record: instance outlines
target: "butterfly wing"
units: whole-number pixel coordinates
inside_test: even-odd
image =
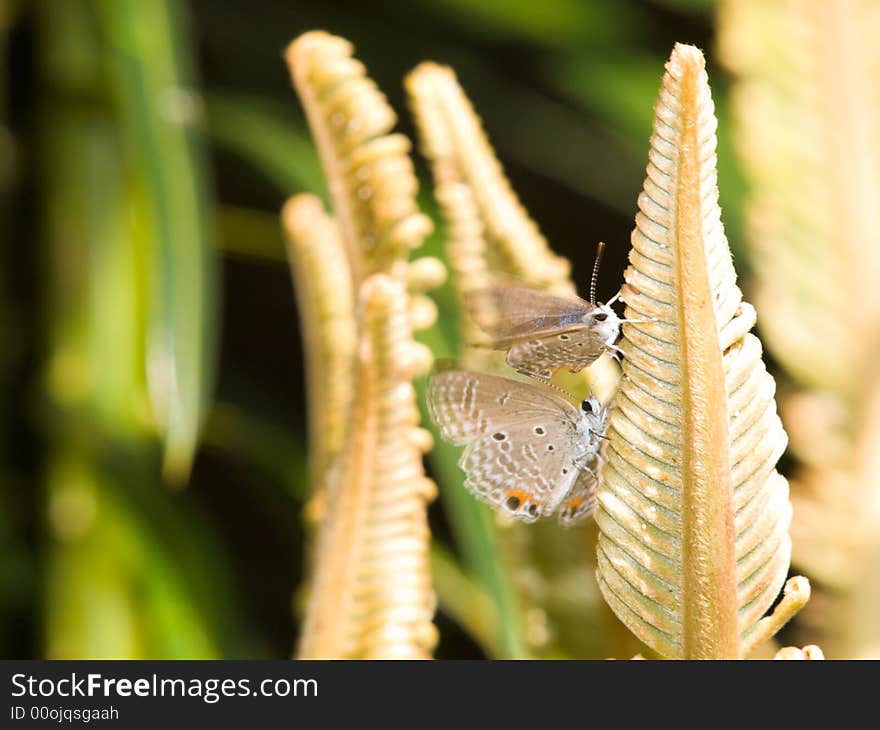
[[[585,520],[594,513],[597,503],[595,493],[598,482],[597,478],[592,470],[596,469],[597,465],[595,462],[590,465],[590,469],[585,468],[581,470],[570,492],[566,495],[559,508],[558,519],[559,524],[564,527],[569,527]]]
[[[458,465],[466,472],[465,487],[480,499],[526,522],[534,522],[539,516],[553,514],[571,489],[579,473],[570,445],[576,434],[562,424],[526,422],[513,425],[473,441],[465,450]],[[542,436],[535,436],[538,430]]]
[[[500,345],[539,333],[555,332],[583,324],[585,315],[589,315],[595,307],[591,304],[575,296],[565,297],[526,287],[509,285],[498,285],[467,293],[465,299],[468,312],[480,328],[488,334]]]
[[[439,429],[444,439],[455,445],[465,445],[480,436],[489,435],[497,428],[535,419],[553,420],[558,419],[569,421],[573,428],[579,417],[578,410],[566,400],[552,392],[521,381],[492,374],[452,369],[434,373],[429,377],[427,399],[429,413]]]
[[[548,379],[558,368],[566,367],[576,372],[591,364],[605,351],[607,335],[592,326],[592,314],[597,307],[577,297],[562,297],[524,287],[496,286],[470,293],[466,299],[469,312],[479,326],[493,338],[491,345],[494,349],[508,350],[507,363],[521,373]]]
[[[446,371],[434,375],[429,379],[428,400],[430,413],[445,438],[455,444],[468,444],[458,465],[466,472],[465,487],[480,499],[526,522],[534,522],[539,516],[552,514],[572,487],[579,472],[575,459],[578,446],[577,411],[567,401],[538,387],[499,376],[461,371]]]
[[[527,338],[516,341],[509,347],[506,359],[507,364],[517,371],[527,375],[543,378],[550,378],[557,369],[565,367],[576,373],[591,364],[605,352],[607,345],[596,331],[586,325],[566,330]]]

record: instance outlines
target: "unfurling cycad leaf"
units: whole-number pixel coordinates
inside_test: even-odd
[[[762,312],[760,327],[766,346],[783,367],[788,384],[779,408],[791,440],[790,453],[799,462],[792,475],[794,561],[824,588],[798,624],[817,631],[824,650],[833,658],[880,658],[880,591],[876,590],[880,574],[880,336],[880,82],[877,38],[880,33],[880,4],[874,0],[766,0],[762,3],[729,0],[719,5],[719,54],[736,78],[732,93],[737,148],[749,186],[746,214],[749,251],[755,273],[754,298]]]
[[[288,203],[285,217],[307,351],[314,490],[318,529],[309,564],[309,594],[298,656],[309,658],[428,658],[436,640],[432,619],[435,601],[430,578],[427,503],[435,488],[423,471],[422,454],[431,447],[431,436],[420,428],[413,379],[430,369],[431,352],[413,340],[412,331],[432,325],[437,309],[423,292],[443,280],[444,268],[435,258],[408,262],[409,253],[420,245],[433,224],[416,205],[417,184],[405,137],[389,133],[396,117],[346,40],[321,32],[308,32],[290,44],[286,57],[320,155],[333,206],[332,218],[313,196],[298,196]]]
[[[292,197],[285,205],[282,216],[286,234],[303,336],[309,408],[309,451],[311,491],[310,512],[313,518],[320,518],[325,497],[323,488],[330,465],[342,447],[348,420],[348,411],[354,391],[354,362],[357,339],[353,286],[346,253],[336,223],[324,210],[321,201],[314,195],[303,194]]]
[[[519,290],[508,297],[522,300],[522,285],[568,298],[576,294],[577,288],[571,278],[571,266],[567,259],[556,254],[515,193],[484,131],[479,117],[461,87],[452,68],[425,61],[411,72],[406,81],[423,151],[431,164],[435,185],[435,193],[446,227],[445,246],[462,312],[469,311],[460,317],[461,340],[464,345],[487,344],[491,341],[490,333],[478,325],[510,316],[510,306],[499,307],[500,300],[489,293],[495,285],[509,292],[519,284]],[[588,386],[605,401],[613,393],[618,372],[607,355],[595,361],[588,370],[582,369],[579,377],[559,372],[559,384],[586,396]],[[467,368],[479,370],[504,368],[504,359],[487,347],[465,348],[461,361]]]
[[[294,84],[302,102],[323,166],[335,215],[348,252],[354,279],[358,282],[371,272],[385,271],[402,262],[410,251],[420,245],[432,228],[431,220],[419,211],[415,201],[418,184],[409,155],[410,141],[402,134],[388,134],[396,122],[396,116],[360,61],[352,57],[352,45],[344,39],[319,31],[304,33],[287,48],[286,56]]]
[[[437,637],[431,620],[436,606],[430,578],[426,505],[435,493],[435,484],[422,473],[422,455],[431,445],[430,435],[417,426],[419,416],[411,379],[430,368],[431,352],[412,340],[407,308],[408,296],[403,282],[378,273],[367,279],[361,289],[361,335],[356,395],[345,445],[327,486],[327,511],[319,532],[310,597],[299,650],[299,658],[429,658]]]
[[[779,623],[761,619],[782,588],[789,564],[791,544],[788,532],[791,515],[787,481],[773,469],[786,446],[786,437],[776,413],[774,381],[763,366],[761,344],[749,331],[755,323],[755,309],[742,301],[720,217],[716,179],[716,121],[702,54],[694,47],[678,44],[671,53],[657,103],[646,178],[639,204],[623,295],[627,318],[655,318],[652,322],[624,325],[622,378],[608,432],[609,440],[598,498],[598,578],[603,595],[620,619],[643,641],[663,656],[678,658],[738,658]]]
[[[450,68],[427,62],[418,66],[407,78],[407,86],[420,134],[423,151],[432,164],[437,196],[445,215],[457,237],[481,238],[485,244],[478,249],[461,246],[460,256],[488,255],[495,271],[504,271],[560,292],[571,293],[573,288],[568,279],[570,268],[568,261],[552,253],[546,240],[517,197],[506,177],[482,128],[479,118],[458,83],[454,72]],[[468,269],[467,262],[460,258],[461,263]]]
[[[880,58],[876,46],[880,25],[880,4],[873,0],[768,0],[758,3],[730,0],[719,5],[719,56],[737,77],[732,93],[737,148],[750,186],[746,206],[750,253],[756,279],[755,300],[762,312],[761,327],[768,349],[800,385],[838,392],[844,397],[861,391],[866,368],[874,367],[880,342],[880,158]],[[857,311],[860,326],[845,326]]]

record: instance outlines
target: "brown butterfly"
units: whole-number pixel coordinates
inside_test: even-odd
[[[518,285],[498,285],[466,294],[466,306],[478,326],[493,339],[487,346],[507,352],[506,363],[520,373],[548,380],[557,369],[566,367],[575,373],[591,364],[607,351],[620,352],[614,343],[618,337],[621,322],[638,320],[622,320],[610,306],[618,298],[619,294],[603,305],[595,302],[596,280],[604,244],[600,242],[591,283],[591,298],[589,302],[575,296],[560,296]]]

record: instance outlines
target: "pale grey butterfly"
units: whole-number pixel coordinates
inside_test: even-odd
[[[489,346],[494,349],[507,351],[506,362],[516,371],[536,378],[549,379],[557,369],[565,367],[576,373],[591,364],[607,351],[620,352],[615,344],[622,322],[637,322],[646,320],[626,320],[619,317],[611,307],[619,293],[603,305],[596,302],[596,284],[604,243],[599,243],[591,284],[591,298],[588,302],[576,296],[559,296],[524,286],[501,284],[468,293],[465,300],[469,313],[479,327],[493,339]]]
[[[568,526],[590,515],[595,507],[596,467],[600,444],[607,421],[607,409],[592,395],[578,408],[564,398],[544,388],[502,376],[451,369],[431,374],[428,383],[428,408],[444,439],[455,445],[467,445],[458,464],[466,474],[464,486],[479,499],[527,523],[558,512],[559,523]]]

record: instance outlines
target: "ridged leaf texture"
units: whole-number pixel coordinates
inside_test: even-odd
[[[570,268],[568,261],[552,253],[545,238],[520,202],[505,175],[486,136],[479,118],[458,83],[454,73],[450,68],[427,62],[417,67],[406,80],[420,134],[422,151],[432,163],[437,197],[456,237],[480,238],[486,243],[482,254],[490,256],[493,267],[553,288],[574,290],[568,279]]]
[[[436,639],[432,619],[435,603],[430,577],[427,503],[436,489],[424,473],[421,455],[431,447],[431,435],[420,428],[413,379],[430,369],[431,351],[413,341],[412,330],[432,325],[437,311],[423,291],[442,282],[445,271],[438,260],[426,258],[410,263],[407,256],[421,244],[433,224],[416,207],[417,184],[405,136],[389,133],[396,117],[346,40],[321,32],[309,32],[288,47],[287,60],[321,158],[334,213],[328,217],[317,198],[299,195],[288,203],[285,214],[306,348],[312,442],[313,492],[319,499],[311,516],[319,519],[311,567],[310,591],[298,655],[307,658],[428,658]]]
[[[435,608],[428,559],[429,532],[425,505],[435,494],[435,484],[423,474],[422,455],[431,445],[430,435],[419,427],[412,378],[430,368],[431,357],[427,349],[412,340],[407,311],[408,297],[403,283],[380,273],[365,280],[360,301],[362,334],[358,356],[357,394],[346,444],[328,483],[328,510],[319,534],[310,600],[299,651],[300,658],[429,658],[437,636],[431,620]]]
[[[610,423],[596,519],[600,529],[597,575],[602,593],[619,618],[644,642],[663,656],[678,658],[735,658],[743,655],[784,582],[790,557],[788,485],[773,467],[786,446],[786,436],[775,411],[775,383],[762,364],[760,341],[749,332],[755,322],[755,310],[742,300],[720,216],[716,178],[716,120],[702,54],[697,48],[678,44],[671,53],[657,102],[647,170],[622,293],[628,318],[655,318],[652,322],[624,325],[622,377]]]
[[[793,377],[804,385],[846,393],[861,390],[860,374],[876,360],[880,334],[880,182],[880,56],[875,45],[880,26],[880,4],[873,0],[769,0],[760,3],[724,2],[719,19],[721,58],[739,77],[733,91],[737,146],[751,185],[746,204],[750,251],[756,278],[755,294],[767,347]],[[856,314],[860,326],[847,326]]]
[[[309,436],[313,518],[323,510],[323,486],[328,468],[343,446],[348,419],[348,413],[354,390],[354,361],[357,344],[357,331],[353,285],[345,249],[335,221],[325,212],[319,199],[312,195],[299,195],[289,200],[282,212],[303,335],[307,389],[311,403],[309,409]]]
[[[873,0],[819,1],[768,0],[761,3],[726,1],[719,10],[720,56],[737,77],[732,92],[737,147],[749,185],[746,214],[749,250],[755,273],[755,297],[762,313],[760,325],[765,341],[795,387],[788,387],[780,409],[799,465],[792,482],[794,561],[827,588],[804,622],[822,625],[822,644],[831,657],[880,657],[880,593],[868,587],[880,581],[880,464],[876,451],[880,432],[880,209],[880,55],[876,49],[880,25],[880,4]]]
[[[396,115],[376,85],[367,75],[363,64],[352,56],[353,48],[347,40],[318,31],[303,34],[288,47],[287,58],[294,84],[302,102],[323,166],[336,219],[348,252],[354,278],[358,282],[371,272],[388,270],[405,258],[409,251],[419,246],[432,228],[431,219],[419,212],[415,200],[418,185],[409,153],[411,145],[405,135],[389,134],[396,122]]]

